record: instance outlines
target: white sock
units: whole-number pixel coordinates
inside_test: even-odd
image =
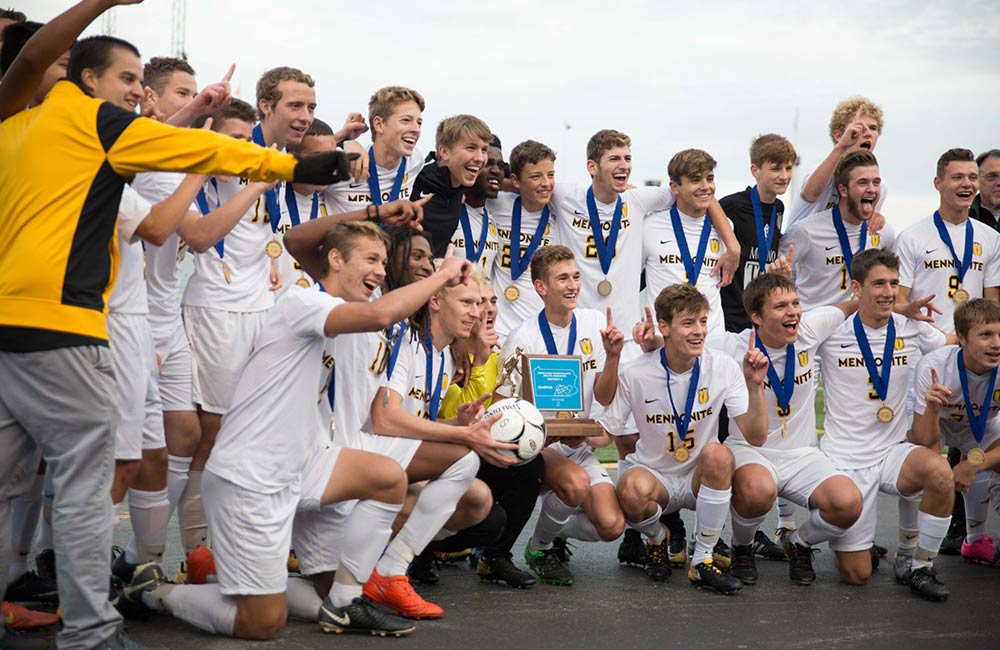
[[[289,577],[286,586],[286,597],[288,613],[292,616],[313,622],[317,621],[322,600],[317,593],[312,582],[308,580],[296,577]]]
[[[199,470],[190,470],[187,484],[178,503],[180,533],[185,555],[199,546],[206,544],[207,536],[207,522],[205,517],[201,491],[201,483],[203,472]]]
[[[782,497],[778,497],[776,501],[778,516],[778,528],[787,528],[794,529],[796,525],[794,517],[794,504],[790,501]]]
[[[967,492],[962,495],[964,500],[967,534],[965,541],[971,543],[986,533],[986,521],[988,517],[989,503],[990,499],[988,494],[990,480],[989,476],[990,472],[981,472],[974,479]]]
[[[745,518],[740,515],[734,510],[731,511],[732,529],[732,544],[740,546],[747,546],[752,544],[756,533],[759,527],[766,517],[766,515],[757,517]]]
[[[530,543],[532,549],[536,551],[549,550],[552,546],[552,541],[563,529],[580,508],[569,506],[562,501],[554,491],[550,491],[543,499],[541,508]]]
[[[655,543],[665,541],[667,534],[665,527],[660,523],[659,519],[662,514],[662,507],[657,504],[656,512],[648,519],[633,524],[634,528],[639,531],[651,542]]]
[[[830,540],[843,534],[845,530],[826,521],[822,518],[820,509],[810,509],[810,515],[806,522],[792,534],[791,541],[802,546],[811,547]]]
[[[441,541],[455,535],[457,531],[450,530],[446,528],[443,528],[434,535],[433,541]]]
[[[403,541],[393,549],[396,539],[386,550],[386,545],[392,533],[392,523],[401,508],[401,504],[389,504],[373,500],[360,500],[353,509],[345,522],[343,537],[341,541],[341,558],[335,580],[346,584],[366,582],[375,568],[380,556],[387,555],[392,551],[403,556],[408,554]],[[402,571],[404,572],[412,559],[412,551],[409,551],[409,559],[405,560]],[[383,576],[391,574],[382,573],[381,568],[380,572]]]
[[[932,566],[934,559],[938,553],[940,546],[947,533],[951,520],[951,516],[940,517],[920,511],[918,517],[919,538],[912,562],[912,569],[915,570],[919,568]]]
[[[125,561],[131,564],[141,564],[149,562],[161,563],[166,541],[166,535],[170,512],[170,508],[166,488],[156,491],[144,491],[131,488],[128,491],[128,501],[133,533],[125,552]]]
[[[188,481],[192,458],[168,455],[168,468],[167,483],[168,499],[172,510],[177,507]]]
[[[43,484],[42,501],[42,518],[40,523],[36,549],[40,551],[54,548],[52,528],[52,509],[54,497],[54,489],[51,484],[51,480],[46,473]]]
[[[42,496],[44,475],[36,475],[34,481],[27,492],[11,501],[11,549],[8,563],[7,576],[7,582],[11,582],[28,572],[27,559],[32,547],[41,514],[43,500]]]
[[[563,535],[568,538],[589,542],[603,541],[601,537],[594,525],[587,515],[585,511],[581,510],[572,516],[562,531]]]
[[[696,543],[692,559],[692,565],[696,565],[712,557],[712,551],[722,532],[726,516],[730,509],[731,489],[718,490],[702,485],[699,489],[696,501],[697,526]]]
[[[206,584],[204,585],[176,585],[163,600],[164,605],[173,616],[210,633],[232,636],[237,610],[236,599],[222,595],[218,584]]]
[[[421,492],[410,516],[383,557],[378,563],[378,572],[384,576],[398,576],[404,574],[413,554],[419,554],[453,514],[460,499],[467,491],[479,468],[479,458],[475,453],[470,451],[443,472],[439,478],[429,482]],[[405,547],[411,555],[406,559],[404,554],[389,555],[397,541],[402,545],[396,545],[397,549]]]

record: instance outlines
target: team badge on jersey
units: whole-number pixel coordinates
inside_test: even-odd
[[[497,234],[495,224],[491,222],[489,225],[489,232],[495,236],[497,236]]]
[[[880,235],[876,233],[872,233],[871,236],[871,242],[873,247],[878,247],[880,242]]]
[[[803,367],[807,365],[809,357],[808,355],[808,351],[803,351],[798,353],[798,358],[799,364]]]
[[[712,238],[710,241],[710,248],[713,253],[717,254],[720,249],[720,243],[718,239]]]
[[[704,404],[707,403],[709,396],[707,388],[701,388],[698,392],[698,399],[700,404]]]
[[[592,342],[589,338],[585,338],[579,342],[579,346],[582,352],[586,355],[590,355],[593,350]]]
[[[993,401],[996,402],[1000,402],[1000,389],[998,389],[994,391],[993,397]]]
[[[623,202],[622,207],[622,218],[624,218],[628,217],[628,204]]]
[[[449,377],[446,373],[442,373],[442,383],[441,387],[442,391],[446,390],[448,388],[449,384]]]
[[[977,242],[974,242],[973,247],[973,252],[975,256],[981,256],[982,254],[982,247],[981,243]]]
[[[903,339],[899,338],[896,338],[894,344],[894,348],[898,351],[903,349],[904,345]]]

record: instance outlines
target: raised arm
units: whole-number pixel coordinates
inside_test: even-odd
[[[205,252],[222,239],[232,230],[261,195],[274,186],[274,183],[257,182],[247,185],[228,201],[203,216],[197,213],[190,212],[181,223],[177,233],[196,254]]]
[[[200,175],[188,175],[182,181],[175,191],[167,198],[153,206],[149,213],[136,229],[136,235],[145,241],[156,246],[161,246],[176,229],[188,213],[192,202],[205,181],[205,177]]]
[[[748,349],[743,360],[743,375],[749,395],[748,408],[747,412],[735,418],[737,424],[745,438],[751,445],[761,446],[766,442],[768,431],[768,417],[763,383],[766,375],[768,364],[768,359],[755,345],[755,329],[750,330]]]
[[[719,275],[719,280],[718,286],[726,286],[731,283],[733,276],[739,265],[741,246],[724,211],[714,197],[708,209],[708,214],[713,227],[716,231],[727,250],[720,258],[717,266],[712,270],[711,275]]]

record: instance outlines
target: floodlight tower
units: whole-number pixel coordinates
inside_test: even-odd
[[[115,8],[111,8],[104,12],[102,22],[102,34],[114,36],[116,29],[116,16],[117,12]]]
[[[173,56],[182,59],[187,59],[185,43],[186,21],[186,0],[173,0],[172,15],[171,48]]]

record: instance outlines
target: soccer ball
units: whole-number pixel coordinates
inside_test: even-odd
[[[500,454],[517,460],[516,465],[525,464],[537,456],[543,447],[546,435],[543,415],[529,401],[513,398],[507,398],[492,404],[484,416],[488,418],[497,413],[502,413],[502,417],[491,425],[491,435],[495,440],[519,445],[516,450],[498,450]]]

